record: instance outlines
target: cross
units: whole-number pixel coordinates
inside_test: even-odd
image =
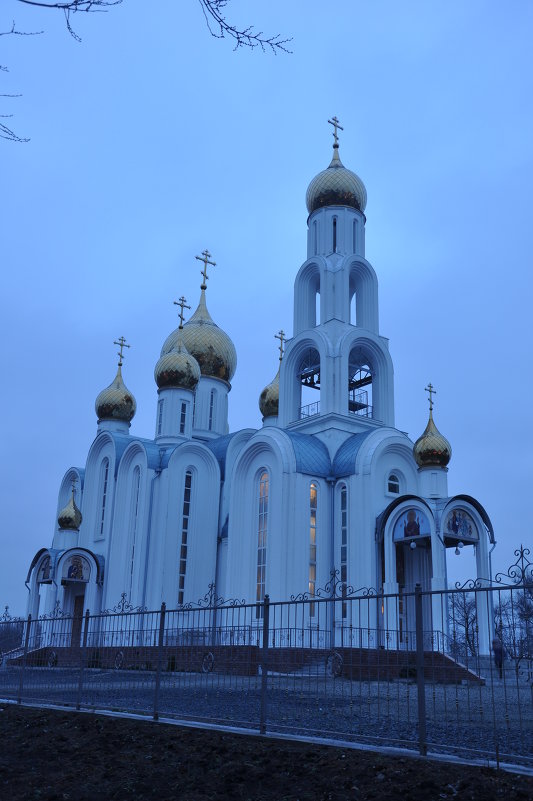
[[[334,134],[333,132],[334,140],[334,147],[338,147],[338,139],[337,130],[340,129],[341,131],[344,130],[342,126],[340,126],[339,122],[336,116],[335,116],[330,120],[328,120],[328,123],[333,125],[334,129]]]
[[[125,347],[129,348],[132,347],[128,344],[126,344],[126,339],[122,336],[117,340],[119,341],[114,341],[113,345],[114,344],[118,345],[120,348],[119,358],[119,362],[118,366],[121,367],[123,362],[123,348]]]
[[[201,256],[194,257],[204,263],[204,268],[201,272],[203,278],[203,282],[200,288],[205,290],[207,288],[206,281],[208,280],[207,271],[207,265],[216,266],[215,262],[209,260],[211,255],[207,249],[203,251]]]
[[[434,390],[433,386],[430,382],[427,387],[425,389],[429,394],[430,413],[433,409],[433,405],[432,394],[436,394],[436,390]]]
[[[281,363],[283,356],[283,351],[284,343],[286,340],[285,334],[283,330],[280,330],[274,337],[280,340],[280,344],[279,347],[280,353],[279,360]]]
[[[180,311],[179,315],[180,323],[179,328],[182,329],[183,325],[184,316],[183,311],[185,309],[191,309],[192,306],[186,305],[186,300],[183,295],[178,301],[174,301],[174,304],[180,306]]]

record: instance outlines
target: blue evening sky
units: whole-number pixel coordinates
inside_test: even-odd
[[[123,374],[139,405],[131,433],[153,437],[157,396],[152,373],[163,341],[178,321],[172,301],[184,293],[194,309],[199,296],[199,264],[193,257],[207,247],[217,263],[209,279],[208,306],[213,319],[230,334],[237,348],[238,366],[230,398],[230,429],[261,426],[257,397],[277,371],[276,331],[292,332],[293,280],[306,255],[305,188],[314,175],[329,164],[332,138],[328,118],[336,114],[343,125],[340,152],[344,164],[359,173],[368,190],[366,254],[380,278],[380,332],[388,337],[395,366],[396,425],[416,439],[427,423],[426,383],[437,386],[435,421],[454,449],[449,472],[449,493],[471,493],[487,507],[496,531],[495,566],[505,568],[513,561],[513,548],[533,541],[529,507],[532,432],[527,420],[532,393],[531,290],[533,151],[533,5],[527,0],[502,3],[491,0],[339,0],[334,4],[314,0],[230,2],[226,16],[237,23],[293,37],[292,55],[232,50],[231,41],[211,39],[197,0],[128,0],[104,14],[79,14],[73,21],[82,43],[70,37],[59,14],[2,2],[0,29],[45,30],[40,37],[1,36],[1,93],[23,93],[19,99],[0,98],[0,112],[15,114],[8,122],[29,144],[0,141],[2,256],[1,529],[0,604],[25,612],[25,575],[34,552],[52,542],[59,482],[69,465],[82,466],[97,427],[93,399],[115,377],[115,339],[123,334],[130,343]],[[461,555],[455,562],[456,575],[471,576],[474,565]]]

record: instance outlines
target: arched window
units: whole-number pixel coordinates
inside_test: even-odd
[[[309,558],[308,581],[308,591],[311,598],[315,597],[316,586],[317,564],[317,512],[318,490],[316,483],[311,483],[309,497]],[[309,614],[311,618],[315,615],[315,604],[312,602],[309,606]]]
[[[266,589],[267,536],[268,528],[269,481],[268,473],[264,470],[259,477],[259,496],[257,530],[257,561],[256,584],[256,600],[258,604],[256,608],[256,618],[263,618],[263,607],[260,603],[264,600]]]
[[[316,219],[313,224],[313,239],[314,255],[317,255],[318,251],[318,227]]]
[[[348,408],[350,413],[360,416],[373,418],[372,391],[373,376],[371,367],[368,363],[360,348],[353,348],[350,354],[349,360],[348,391]]]
[[[342,484],[340,494],[340,572],[342,603],[342,617],[346,619],[347,613],[347,603],[345,599],[347,592],[347,576],[348,554],[348,522],[347,499],[347,486]]]
[[[178,595],[178,604],[182,605],[184,601],[184,594],[187,560],[187,556],[189,541],[191,508],[192,473],[189,469],[185,474],[181,532],[181,544],[179,556],[179,572]]]
[[[208,426],[208,430],[212,430],[214,425],[215,399],[215,391],[213,388],[210,393],[209,417]]]
[[[298,378],[301,387],[300,394],[300,419],[316,415],[320,413],[320,394],[317,398],[317,390],[320,391],[320,356],[318,352],[315,348],[309,348],[304,354],[299,364],[298,371]]]
[[[136,466],[133,473],[132,490],[132,499],[130,515],[130,538],[131,546],[129,572],[129,590],[128,595],[131,603],[132,597],[132,593],[135,557],[135,552],[137,537],[138,521],[139,503],[140,481],[140,467]]]
[[[395,473],[391,473],[388,478],[387,485],[388,492],[394,494],[400,494],[400,482],[398,477]]]
[[[337,251],[337,218],[335,215],[333,218],[332,225],[333,229],[332,234],[332,245],[333,245],[332,249],[334,253]]]
[[[357,224],[356,220],[353,221],[352,240],[352,247],[353,253],[356,253],[356,249],[357,239],[356,235],[357,233]]]
[[[97,517],[96,539],[103,538],[104,532],[105,515],[108,489],[109,467],[109,459],[105,458],[101,465],[100,472],[99,491],[100,505],[98,519]]]

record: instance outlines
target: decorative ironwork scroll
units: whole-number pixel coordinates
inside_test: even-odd
[[[128,594],[122,591],[119,602],[110,610],[109,609],[103,610],[101,614],[124,613],[138,612],[140,613],[149,611],[146,606],[133,606],[128,599]]]
[[[517,558],[516,562],[509,566],[506,572],[498,572],[495,577],[496,582],[512,586],[522,584],[533,584],[533,564],[528,557],[531,555],[530,549],[520,545],[520,548],[514,551],[514,554]]]
[[[216,587],[214,582],[211,582],[208,586],[208,590],[205,595],[196,602],[188,602],[177,607],[181,610],[203,609],[214,608],[225,606],[235,607],[245,605],[246,603],[245,599],[230,599],[226,600],[216,594]]]
[[[374,597],[378,595],[377,589],[369,587],[363,587],[356,589],[340,579],[340,572],[337,568],[330,571],[330,578],[323,588],[318,588],[313,595],[308,592],[299,593],[290,597],[290,601],[300,601],[315,600],[320,598],[325,599],[336,599],[344,601],[356,598]]]

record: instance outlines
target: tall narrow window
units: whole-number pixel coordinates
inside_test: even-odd
[[[129,573],[129,598],[131,603],[132,597],[133,580],[134,572],[135,556],[138,522],[139,497],[140,483],[140,467],[136,466],[133,473],[132,494],[132,502],[130,518],[130,535],[131,547]]]
[[[333,252],[337,252],[337,218],[333,216]]]
[[[317,485],[313,483],[310,485],[309,508],[310,519],[309,526],[309,574],[308,587],[309,595],[312,599],[315,595],[316,587],[317,545]],[[312,618],[315,614],[315,605],[313,601],[309,606],[309,613]]]
[[[347,590],[347,565],[348,561],[347,557],[348,539],[347,504],[347,490],[344,484],[341,489],[340,498],[340,542],[341,546],[340,561],[340,571],[342,606],[342,617],[347,618],[347,604],[346,600]]]
[[[186,418],[187,404],[184,402],[181,403],[180,416],[180,434],[183,434],[185,432]]]
[[[258,515],[257,558],[256,591],[256,599],[257,603],[256,612],[256,618],[263,618],[263,607],[260,603],[264,600],[266,589],[266,569],[267,547],[268,514],[269,494],[269,478],[267,472],[263,472],[260,476],[259,481],[259,502]]]
[[[209,418],[208,428],[210,431],[213,429],[214,417],[215,391],[212,388],[210,395]]]
[[[190,515],[192,480],[192,471],[187,471],[185,475],[183,508],[182,515],[181,540],[181,545],[179,559],[179,574],[178,597],[178,605],[183,604],[184,600],[185,579],[186,573],[188,544]]]
[[[157,430],[157,434],[160,435],[162,430],[163,412],[163,406],[164,402],[162,398],[158,402],[158,415]]]
[[[195,423],[196,407],[196,392],[195,390],[193,397],[193,411],[192,413],[193,417],[192,422],[194,428]]]
[[[356,251],[357,238],[356,240],[357,223],[356,220],[353,221],[352,240],[352,249],[355,254]]]
[[[318,230],[317,221],[315,220],[313,224],[313,228],[314,248],[314,255],[317,255],[318,251]]]
[[[101,500],[98,533],[99,538],[104,536],[104,530],[105,514],[108,486],[109,464],[109,459],[106,458],[103,462],[101,468],[101,480],[100,484],[101,490]]]

